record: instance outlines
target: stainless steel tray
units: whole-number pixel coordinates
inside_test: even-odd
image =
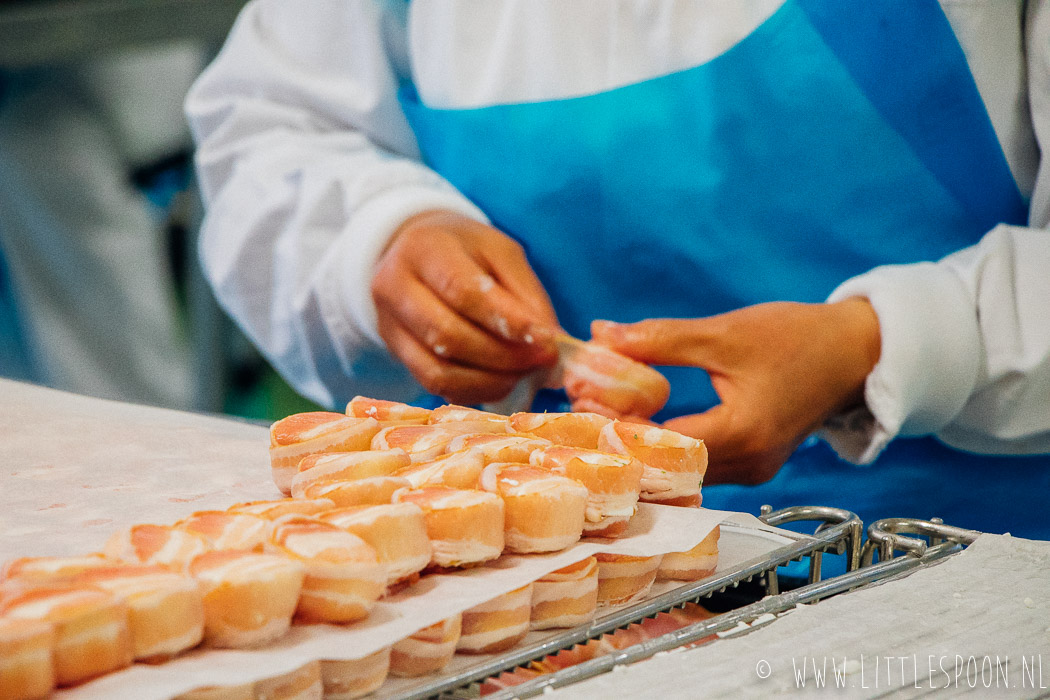
[[[590,624],[570,629],[530,634],[522,644],[505,653],[486,657],[456,657],[443,674],[416,679],[391,679],[374,695],[376,699],[396,698],[412,700],[452,694],[456,696],[477,696],[477,684],[486,679],[644,619],[690,602],[696,602],[748,582],[758,580],[767,594],[779,594],[778,566],[810,557],[810,582],[819,581],[823,553],[846,554],[848,568],[852,571],[860,564],[862,523],[856,515],[846,510],[816,506],[800,506],[774,511],[765,508],[759,519],[769,525],[776,526],[799,521],[815,521],[820,523],[813,535],[783,532],[774,533],[731,523],[722,524],[721,559],[728,560],[728,567],[721,564],[713,576],[700,581],[656,590],[657,594],[645,601],[602,614]],[[748,539],[765,538],[765,546],[752,549],[763,553],[758,556],[747,556]],[[769,539],[773,539],[777,545],[770,553]]]
[[[822,581],[818,580],[796,589],[767,597],[754,603],[619,651],[587,661],[486,696],[487,700],[509,700],[513,698],[526,698],[541,694],[548,688],[562,687],[611,671],[614,667],[641,661],[661,652],[665,652],[729,630],[745,633],[762,626],[754,623],[760,618],[771,621],[778,615],[800,604],[812,603],[837,594],[902,577],[922,567],[931,565],[960,551],[973,542],[980,533],[946,525],[938,520],[929,521],[903,518],[892,518],[877,521],[868,528],[868,539],[860,553],[862,566],[837,577]],[[895,556],[899,550],[904,556]],[[461,689],[459,697],[465,697]]]

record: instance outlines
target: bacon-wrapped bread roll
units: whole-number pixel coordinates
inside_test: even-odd
[[[431,559],[431,547],[422,510],[417,505],[410,503],[391,504],[354,507],[334,510],[321,516],[321,520],[359,537],[374,549],[379,561],[385,568],[388,586],[395,586],[418,579],[418,573],[428,565]]]
[[[126,604],[118,597],[102,589],[89,586],[55,585],[33,588],[5,597],[0,607],[0,615],[11,619],[44,621],[54,625],[53,659],[56,683],[60,687],[74,685],[100,675],[124,668],[132,663],[133,651]]]
[[[263,680],[257,681],[253,684],[253,695],[256,700],[323,700],[323,688],[321,672],[321,665],[319,661],[311,661],[292,671]]]
[[[609,424],[602,430],[599,439],[599,450],[632,456],[641,462],[644,466],[641,482],[640,500],[659,504],[683,506],[699,506],[702,481],[708,465],[708,454],[704,442],[670,430],[652,426],[618,421]]]
[[[582,535],[589,492],[580,482],[538,467],[515,463],[494,463],[486,466],[480,482],[484,489],[503,498],[505,509],[505,546],[508,551],[518,553],[548,552],[561,550],[577,542]]]
[[[389,476],[412,463],[409,456],[404,450],[398,449],[377,450],[373,450],[333,454],[318,454],[305,457],[298,463],[297,472],[291,481],[290,492],[296,498],[303,498],[309,485],[326,481],[341,480],[352,480],[377,476]]]
[[[227,509],[230,513],[244,513],[259,516],[271,521],[287,515],[297,515],[312,516],[336,508],[336,503],[329,499],[321,497],[305,497],[303,498],[286,498],[275,500],[268,500],[239,503]]]
[[[164,566],[177,571],[183,571],[195,557],[213,549],[209,540],[202,535],[170,526],[147,524],[139,524],[114,534],[107,542],[103,552],[109,557],[129,563],[152,564]]]
[[[433,409],[429,418],[429,423],[433,425],[444,424],[458,424],[491,423],[487,430],[471,431],[476,433],[493,432],[507,432],[507,416],[463,406],[451,404]]]
[[[469,654],[495,653],[509,649],[523,639],[529,630],[533,584],[524,586],[465,611],[462,615],[462,626],[461,635],[457,645],[457,652]]]
[[[377,420],[383,428],[397,425],[419,425],[428,423],[431,412],[429,409],[421,408],[398,402],[355,396],[348,404],[346,408],[346,415],[362,418],[372,418]]]
[[[448,443],[446,450],[450,453],[464,451],[479,452],[485,465],[495,462],[512,462],[529,463],[532,453],[539,449],[544,449],[553,445],[550,441],[541,438],[519,435],[479,434],[472,435],[468,434],[455,437]]]
[[[599,606],[618,605],[637,602],[647,595],[656,577],[662,556],[644,557],[599,553],[595,555],[598,563],[598,583],[597,598]]]
[[[392,675],[404,677],[415,677],[439,671],[451,661],[461,634],[462,615],[458,614],[420,630],[393,645],[391,652],[390,671]]]
[[[274,483],[286,495],[290,493],[291,481],[296,473],[299,462],[308,455],[318,453],[349,452],[369,449],[372,438],[379,432],[380,424],[373,418],[358,418],[331,412],[306,412],[292,415],[274,423],[270,430],[271,443],[270,450],[271,466]]]
[[[118,566],[122,563],[119,559],[108,557],[101,553],[90,553],[92,554],[64,557],[26,557],[9,560],[0,571],[0,580],[17,579],[30,582],[36,580],[47,582],[67,578],[89,570]]]
[[[618,415],[648,418],[663,408],[669,398],[670,384],[664,376],[654,369],[595,343],[582,341],[563,334],[557,337],[559,352],[559,363],[552,375],[551,385],[563,387],[575,407],[605,407]]]
[[[205,537],[211,545],[211,549],[222,550],[228,549],[261,550],[268,538],[270,526],[269,520],[256,514],[221,511],[200,511],[174,524],[178,529]]]
[[[497,495],[477,490],[461,490],[438,486],[395,492],[394,497],[395,502],[415,504],[423,510],[428,536],[432,549],[431,565],[438,567],[457,567],[479,563],[498,558],[504,547],[504,503]]]
[[[55,686],[55,670],[53,660],[53,651],[55,643],[55,632],[53,624],[44,620],[0,618],[0,700],[38,700],[48,697]]]
[[[306,486],[303,492],[305,498],[329,500],[339,508],[356,506],[390,504],[394,493],[401,488],[411,488],[410,482],[402,476],[387,476],[366,477],[357,479],[314,482]]]
[[[612,419],[595,413],[582,412],[574,413],[532,413],[524,412],[512,414],[509,418],[509,427],[512,432],[526,434],[547,440],[554,444],[591,449],[597,449],[599,433]]]
[[[275,523],[272,539],[277,551],[302,563],[305,569],[305,577],[296,614],[297,618],[305,621],[343,623],[351,622],[365,618],[386,588],[386,569],[379,561],[375,550],[360,538],[330,523],[304,517],[289,516]]]
[[[437,458],[444,454],[448,443],[457,436],[467,434],[494,433],[506,433],[501,424],[487,421],[475,421],[468,423],[444,423],[433,425],[410,425],[385,428],[374,437],[371,444],[372,450],[404,449],[410,456],[412,462],[426,462]]]
[[[270,554],[228,550],[204,553],[190,563],[190,572],[199,583],[203,597],[205,616],[205,642],[213,647],[244,648],[263,645],[280,637],[288,630],[299,600],[305,574],[304,565],[287,557]]]
[[[598,567],[596,558],[592,556],[581,561],[547,574],[534,582],[532,601],[531,628],[538,630],[562,627],[572,627],[587,623],[594,617],[597,601]]]
[[[108,591],[124,601],[129,611],[129,624],[135,660],[150,662],[165,661],[180,652],[196,646],[203,639],[204,615],[202,595],[195,580],[185,575],[175,573],[161,566],[127,566],[86,571],[73,578],[73,583],[91,585]]]
[[[397,475],[407,479],[413,488],[420,488],[424,486],[446,486],[452,488],[470,489],[477,488],[482,470],[485,464],[482,454],[474,451],[463,450],[458,452],[444,454],[430,461],[416,463],[397,472]]]
[[[204,686],[179,695],[173,700],[260,700],[255,694],[255,684],[250,682],[240,684],[224,686]]]
[[[718,563],[720,527],[716,526],[713,531],[695,547],[685,552],[665,554],[658,570],[657,579],[665,579],[689,581],[702,579],[714,573]]]
[[[360,659],[348,660],[321,660],[321,673],[324,689],[324,700],[353,700],[364,696],[379,688],[386,679],[389,671],[391,651],[389,646]]]
[[[578,481],[588,489],[588,495],[583,532],[584,536],[618,537],[622,535],[635,512],[639,495],[643,464],[628,456],[610,454],[587,449],[561,446],[556,446],[533,453],[533,463],[545,469]]]

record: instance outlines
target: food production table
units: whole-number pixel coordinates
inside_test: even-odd
[[[812,537],[785,532],[743,515],[723,521],[723,556],[715,575],[699,583],[655,589],[657,597],[636,606],[606,612],[589,627],[531,635],[521,646],[501,656],[455,660],[441,677],[388,682],[376,697],[471,696],[484,679],[674,607],[746,588],[749,581],[758,591],[752,602],[700,623],[500,692],[493,697],[529,696],[550,691],[569,697],[738,695],[767,696],[824,685],[843,696],[962,694],[994,689],[1004,697],[1035,697],[1050,691],[1050,544],[989,535],[961,531],[938,524],[888,520],[873,524],[870,542],[881,545],[860,551],[860,522],[850,513],[831,508],[800,508],[766,517],[771,526],[794,519],[822,522]],[[0,379],[0,558],[81,553],[98,548],[118,528],[139,522],[171,522],[196,511],[279,495],[269,478],[266,428],[239,421],[97,400]],[[779,563],[809,558],[812,584],[781,594],[775,570]],[[854,561],[880,561],[839,578],[820,581],[821,552],[841,552]],[[222,659],[210,680],[240,681],[253,670]],[[670,650],[714,635],[715,640],[690,650]],[[290,670],[304,647],[288,646]],[[191,652],[187,668],[209,652]],[[87,686],[82,697],[107,697]],[[847,595],[811,603],[855,588]]]

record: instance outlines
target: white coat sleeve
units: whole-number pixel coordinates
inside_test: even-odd
[[[975,245],[936,262],[882,267],[847,281],[832,293],[829,302],[855,296],[868,297],[878,315],[882,334],[881,358],[864,385],[866,406],[832,420],[820,433],[842,457],[857,463],[870,463],[895,436],[932,434],[951,446],[974,452],[998,454],[1050,453],[1050,229],[1050,113],[1050,3],[1038,2],[1029,7],[1027,35],[1029,100],[1034,130],[1043,151],[1030,208],[1029,227],[999,225]]]
[[[486,222],[484,215],[448,183],[420,162],[417,144],[396,98],[399,78],[406,70],[403,3],[349,2],[342,0],[255,0],[243,10],[217,58],[188,94],[186,110],[197,144],[197,168],[206,208],[199,250],[203,269],[223,306],[286,379],[301,393],[326,406],[360,393],[407,401],[423,391],[389,354],[378,336],[370,286],[374,264],[392,233],[410,216],[431,209],[449,209]]]

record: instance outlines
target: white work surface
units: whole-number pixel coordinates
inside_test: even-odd
[[[846,698],[865,697],[1050,697],[1050,543],[985,534],[965,551],[907,577],[795,609],[771,623],[740,636],[728,636],[692,650],[668,653],[553,692],[556,699],[617,697],[621,698],[766,697],[796,693]],[[814,676],[814,667],[826,676],[821,690]]]

